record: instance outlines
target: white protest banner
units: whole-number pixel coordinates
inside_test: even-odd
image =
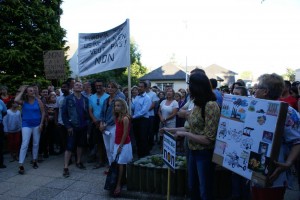
[[[43,53],[44,67],[46,79],[64,79],[65,77],[65,70],[64,64],[65,66],[64,51],[62,50],[52,50],[48,51],[44,51]]]
[[[97,33],[80,33],[79,37],[78,60],[79,76],[86,76],[86,75],[98,73],[115,69],[120,68],[128,67],[130,64],[130,47],[129,24],[128,18],[124,23],[112,29],[105,32]]]
[[[172,134],[167,132],[164,132],[163,137],[163,159],[164,161],[172,171],[175,171],[176,153],[176,140]]]

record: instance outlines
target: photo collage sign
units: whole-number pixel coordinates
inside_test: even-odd
[[[214,152],[213,161],[218,164],[250,180],[257,182],[258,184],[265,185],[266,181],[266,177],[271,169],[270,160],[277,160],[278,157],[281,135],[283,131],[288,105],[279,101],[273,101],[233,95],[225,95],[223,100],[220,119],[217,134]]]

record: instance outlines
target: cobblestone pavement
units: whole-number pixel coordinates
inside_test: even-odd
[[[76,200],[74,199],[86,200],[111,199],[107,191],[103,189],[106,176],[104,174],[105,168],[93,169],[94,163],[86,163],[87,170],[80,170],[73,164],[69,167],[70,173],[70,177],[66,178],[62,177],[63,165],[63,155],[55,156],[51,156],[41,163],[39,163],[39,169],[33,169],[30,163],[30,156],[27,156],[26,161],[24,165],[25,169],[25,175],[18,175],[18,162],[9,162],[10,156],[6,153],[4,157],[7,168],[5,169],[0,169],[0,199],[6,200],[47,199],[54,199],[58,200],[65,199]],[[122,192],[122,198],[118,199],[166,199],[166,195],[158,195],[146,193],[127,191],[125,187]],[[293,190],[287,190],[286,197],[287,200],[295,200],[299,199],[299,189],[296,183],[296,177],[295,180],[295,186]],[[171,199],[186,199],[183,197],[171,197]]]

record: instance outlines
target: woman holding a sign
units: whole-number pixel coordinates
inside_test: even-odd
[[[210,84],[208,77],[203,73],[194,73],[190,76],[189,85],[190,94],[194,101],[194,106],[188,118],[187,117],[190,129],[180,128],[175,129],[169,128],[163,128],[167,131],[175,132],[175,136],[186,136],[188,140],[189,155],[188,166],[188,183],[191,199],[200,199],[205,200],[214,198],[213,190],[214,191],[213,183],[214,177],[214,165],[212,161],[213,152],[219,119],[220,117],[220,110]]]
[[[290,106],[289,106],[285,123],[284,131],[280,148],[280,152],[278,158],[278,162],[274,162],[275,164],[275,169],[268,178],[271,187],[265,188],[260,187],[256,185],[252,188],[252,199],[258,200],[269,199],[275,200],[276,199],[284,199],[284,196],[286,188],[289,184],[288,180],[290,180],[288,170],[292,165],[299,155],[300,151],[300,116],[298,112]],[[259,83],[255,92],[255,97],[258,98],[270,100],[278,100],[283,90],[284,86],[284,81],[282,77],[274,73],[272,74],[264,74],[258,78]]]

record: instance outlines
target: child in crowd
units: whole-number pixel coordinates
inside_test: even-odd
[[[18,160],[18,152],[20,147],[21,131],[22,123],[21,114],[19,110],[18,109],[18,104],[14,102],[14,99],[12,99],[7,103],[8,111],[7,109],[7,114],[3,119],[4,131],[6,135],[7,133],[8,145],[9,149],[12,159],[10,162],[13,162]]]
[[[46,133],[45,137],[46,139],[44,153],[44,158],[45,156],[48,157],[50,153],[50,155],[55,155],[56,153],[54,146],[58,141],[57,137],[58,139],[56,128],[56,124],[58,116],[57,110],[56,97],[56,93],[54,92],[50,92],[49,96],[47,97],[45,106],[46,118],[45,117]]]
[[[132,147],[129,135],[130,129],[130,117],[128,113],[128,108],[126,103],[125,100],[121,99],[116,99],[115,102],[113,112],[115,117],[116,129],[115,140],[113,158],[114,158],[119,155],[118,163],[119,167],[119,171],[117,184],[113,194],[115,195],[113,196],[119,196],[121,192],[121,183],[123,175],[124,168],[124,164],[125,165],[131,161],[133,157],[132,151]]]

